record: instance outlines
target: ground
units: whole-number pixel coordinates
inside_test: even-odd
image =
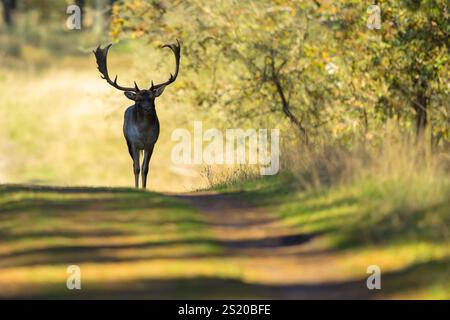
[[[336,231],[331,231],[333,217],[343,221],[345,214],[352,214],[351,204],[341,200],[339,204],[315,209],[311,206],[308,212],[298,211],[297,220],[307,217],[309,223],[302,225],[283,216],[284,208],[274,200],[276,195],[274,180],[257,187],[175,194],[165,194],[116,188],[84,188],[44,187],[25,185],[5,185],[0,187],[0,297],[5,298],[207,298],[280,298],[293,299],[316,298],[320,299],[371,298],[448,298],[449,279],[448,246],[427,243],[351,246],[336,245]],[[378,264],[382,271],[382,290],[368,290],[366,286],[367,267],[372,264]],[[67,290],[67,267],[74,264],[81,267],[82,290]],[[317,195],[315,199],[303,199],[301,205],[308,205],[321,198]]]

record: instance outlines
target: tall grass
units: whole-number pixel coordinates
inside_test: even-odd
[[[336,143],[325,143],[307,147],[291,143],[282,149],[282,170],[287,173],[291,180],[280,183],[281,188],[293,196],[283,199],[290,206],[287,215],[292,216],[308,213],[306,207],[302,205],[306,195],[325,208],[329,208],[330,212],[338,207],[343,210],[347,204],[357,209],[348,216],[348,221],[338,224],[345,243],[378,242],[396,240],[407,241],[411,240],[440,241],[450,239],[450,159],[448,150],[442,148],[433,150],[417,146],[413,138],[392,130],[386,130],[383,140],[375,145],[364,143],[351,147]],[[248,180],[253,181],[260,178],[256,169],[248,165],[226,169],[209,166],[205,172],[210,187],[218,189],[225,188],[240,188]],[[268,199],[274,203],[281,199]],[[278,179],[284,179],[285,174]]]
[[[205,165],[202,170],[201,173],[202,178],[204,179],[206,183],[205,187],[208,189],[220,189],[232,187],[240,184],[245,181],[257,179],[259,176],[259,168],[255,165],[239,164],[241,165]]]
[[[359,213],[353,220],[348,229],[349,234],[354,233],[346,239],[354,242],[355,238],[376,242],[395,238],[437,240],[450,239],[450,160],[448,150],[442,149],[431,150],[412,143],[411,137],[391,132],[387,132],[382,142],[374,147],[364,144],[351,148],[340,145],[326,144],[306,149],[300,154],[291,153],[291,158],[285,161],[285,165],[295,178],[295,185],[302,190],[321,190],[327,192],[338,192],[356,203]]]

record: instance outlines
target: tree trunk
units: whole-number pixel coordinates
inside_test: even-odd
[[[308,143],[308,137],[306,129],[303,127],[301,121],[291,112],[289,103],[286,98],[283,89],[277,78],[274,82],[282,103],[282,110],[286,117],[287,116],[290,121],[299,131],[302,137],[303,141],[307,146]]]
[[[426,93],[427,86],[427,82],[420,82],[419,87],[414,105],[414,107],[416,114],[416,127],[417,143],[424,143],[425,133],[428,123],[428,97]]]
[[[108,1],[110,2],[110,8],[108,14],[109,12],[109,16],[113,15],[112,14],[112,10],[113,6],[116,1],[117,0],[112,0]]]
[[[299,132],[301,137],[302,137],[303,143],[308,144],[308,139],[307,130],[303,126],[301,121],[292,113],[290,105],[287,99],[285,94],[279,77],[277,73],[275,67],[275,63],[272,55],[272,81],[275,86],[276,91],[280,98],[282,106],[282,110],[284,114],[296,128]]]
[[[16,7],[16,1],[14,0],[2,0],[3,6],[3,18],[6,25],[11,26],[13,25],[12,14],[13,12]]]

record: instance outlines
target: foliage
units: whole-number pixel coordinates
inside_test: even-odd
[[[448,9],[445,1],[381,1],[382,19],[382,30],[369,30],[366,25],[367,17],[367,3],[355,1],[292,1],[270,0],[245,2],[225,1],[210,2],[201,0],[167,2],[157,1],[125,0],[115,6],[111,35],[116,38],[144,38],[150,42],[159,42],[180,37],[183,42],[184,53],[188,60],[183,67],[188,69],[191,80],[188,84],[192,92],[192,102],[201,107],[226,109],[226,115],[235,119],[258,121],[262,118],[278,124],[283,117],[293,124],[305,141],[309,138],[315,140],[331,136],[348,141],[363,138],[372,139],[390,118],[394,118],[405,131],[423,130],[428,123],[432,124],[434,142],[448,141],[448,92],[449,63],[448,58]]]
[[[403,127],[415,127],[418,134],[431,123],[434,143],[438,144],[441,139],[449,141],[449,129],[448,125],[449,113],[449,61],[450,18],[447,1],[436,0],[414,1],[379,1],[382,12],[382,29],[367,33],[366,19],[362,19],[358,13],[364,10],[364,5],[353,1],[345,1],[340,3],[339,17],[343,22],[338,29],[342,33],[343,53],[353,67],[354,81],[363,78],[368,74],[371,82],[382,80],[378,87],[366,87],[366,90],[377,90],[376,102],[373,106],[374,117],[383,120],[394,119]]]

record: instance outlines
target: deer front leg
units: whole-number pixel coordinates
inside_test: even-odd
[[[153,151],[153,145],[152,147],[144,151],[144,158],[142,166],[142,187],[145,188],[146,188],[147,177],[149,169],[149,164]]]
[[[133,165],[133,169],[135,180],[135,187],[137,188],[139,187],[139,183],[140,165],[140,153],[138,149],[133,147],[132,150]]]

